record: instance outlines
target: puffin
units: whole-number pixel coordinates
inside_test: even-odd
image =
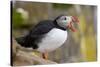
[[[57,17],[53,20],[45,20],[41,21],[33,28],[28,32],[29,33],[21,37],[16,38],[16,41],[23,47],[28,48],[32,48],[34,51],[34,49],[38,51],[42,54],[42,58],[44,59],[48,59],[48,52],[51,52],[55,50],[63,45],[67,39],[68,35],[68,30],[71,30],[72,32],[76,32],[76,30],[74,26],[74,23],[77,24],[79,23],[79,21],[77,17],[75,16],[71,16],[61,15]]]

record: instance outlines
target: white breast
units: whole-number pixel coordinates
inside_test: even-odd
[[[62,45],[63,45],[67,38],[67,31],[60,30],[60,29],[55,28],[53,29],[45,35],[46,36],[42,39],[41,43],[37,44],[39,45],[39,48],[37,50],[41,52],[47,52],[45,51],[49,52],[54,50]]]

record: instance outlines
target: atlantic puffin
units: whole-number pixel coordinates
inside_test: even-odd
[[[66,40],[68,36],[68,31],[66,30],[70,30],[74,32],[76,31],[76,30],[73,24],[76,23],[76,24],[80,22],[79,21],[77,17],[73,16],[72,16],[61,15],[57,17],[53,20],[44,20],[39,22],[35,27],[31,29],[27,35],[17,38],[16,39],[18,43],[22,46],[26,48],[30,48],[35,49],[41,53],[42,53],[42,57],[45,59],[49,58],[48,57],[48,52],[54,51],[55,50],[61,46],[63,45]]]

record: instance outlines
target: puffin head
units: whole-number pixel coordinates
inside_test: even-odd
[[[57,26],[58,25],[61,27],[65,29],[69,29],[74,32],[76,31],[75,26],[74,28],[74,23],[77,24],[79,23],[79,21],[77,17],[73,16],[67,16],[61,15],[63,16],[58,16],[56,19]]]

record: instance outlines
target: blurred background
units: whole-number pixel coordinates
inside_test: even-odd
[[[16,38],[17,37],[23,36],[23,35],[27,34],[29,30],[37,24],[38,24],[39,21],[44,20],[50,19],[53,20],[58,16],[62,14],[73,16],[77,16],[80,22],[80,23],[77,27],[78,31],[74,33],[70,31],[68,33],[68,38],[64,45],[59,48],[58,49],[54,51],[49,53],[49,59],[56,62],[61,63],[66,63],[77,62],[96,61],[97,59],[97,7],[92,5],[86,5],[72,4],[68,4],[52,3],[35,2],[16,1],[14,0],[12,3],[12,36]]]

